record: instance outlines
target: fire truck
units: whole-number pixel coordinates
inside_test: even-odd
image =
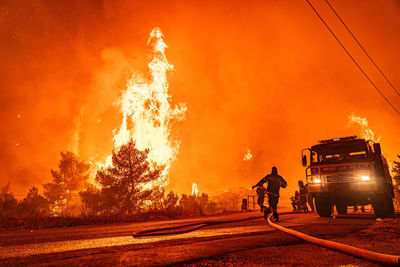
[[[393,202],[394,194],[392,180],[386,159],[382,154],[380,144],[353,136],[352,136],[319,141],[317,145],[302,150],[302,163],[306,170],[306,179],[308,186],[309,193],[314,197],[316,209],[319,216],[323,217],[327,217],[331,216],[335,205],[338,214],[347,214],[347,206],[372,204],[376,218],[391,217],[394,213],[394,207]]]

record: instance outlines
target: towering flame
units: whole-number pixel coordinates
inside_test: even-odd
[[[369,128],[367,118],[356,116],[354,112],[352,112],[352,114],[348,116],[349,121],[348,123],[348,127],[350,127],[354,125],[358,125],[360,130],[360,136],[365,139],[367,140],[371,140],[375,142],[379,142],[381,138],[382,137],[375,137],[375,133]]]
[[[197,184],[195,183],[193,183],[192,188],[192,195],[194,196],[198,196],[199,191],[198,188]]]
[[[168,182],[167,177],[171,163],[175,159],[179,146],[179,142],[170,140],[171,126],[174,121],[185,119],[186,105],[182,104],[172,107],[169,101],[170,97],[168,90],[167,72],[174,68],[168,61],[165,54],[166,45],[163,34],[159,28],[154,28],[150,34],[147,44],[151,52],[151,60],[148,66],[152,78],[146,80],[143,76],[134,73],[127,84],[127,89],[123,94],[119,102],[121,112],[123,116],[122,122],[119,129],[114,130],[114,145],[116,149],[127,143],[132,138],[140,150],[149,149],[148,159],[152,168],[162,168],[162,182],[165,186]],[[106,165],[111,164],[111,157],[108,157]]]

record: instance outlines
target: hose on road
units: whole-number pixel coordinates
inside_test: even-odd
[[[335,250],[354,256],[361,258],[368,259],[368,260],[380,263],[394,265],[400,265],[400,256],[383,254],[347,245],[331,241],[310,236],[305,234],[282,226],[275,223],[270,220],[271,216],[270,214],[267,219],[268,222],[271,226],[289,234],[293,235],[306,241],[314,244]]]
[[[179,226],[175,226],[162,228],[156,228],[147,230],[139,231],[133,233],[133,237],[137,238],[144,237],[156,236],[167,235],[171,235],[187,233],[197,230],[206,226],[210,226],[219,224],[223,224],[239,222],[253,220],[263,218],[263,216],[254,216],[256,217],[251,217],[243,219],[230,220],[224,221],[211,221],[201,222],[183,225]],[[183,228],[188,228],[190,229],[185,229]],[[178,231],[172,231],[174,230],[178,230]],[[183,230],[179,230],[180,229],[184,229]]]
[[[376,262],[385,264],[400,265],[400,256],[384,254],[366,250],[332,241],[322,239],[310,236],[305,234],[282,226],[271,221],[272,214],[270,214],[267,219],[268,223],[273,227],[311,243],[345,253],[354,256]],[[138,231],[132,234],[134,238],[180,234],[192,232],[200,229],[204,227],[209,226],[246,221],[264,218],[264,216],[256,216],[242,219],[219,221],[208,221],[188,224],[184,225],[160,228]],[[284,212],[279,215],[300,213],[298,212]]]
[[[156,236],[169,235],[173,235],[187,233],[203,228],[203,227],[216,225],[223,224],[239,222],[252,220],[264,218],[264,216],[253,216],[255,217],[250,217],[242,219],[229,220],[221,221],[206,221],[177,226],[168,227],[162,228],[155,228],[147,230],[138,231],[132,234],[134,238],[147,237]],[[301,212],[285,212],[281,215],[288,214],[292,214],[303,213]],[[184,229],[188,227],[190,229]]]

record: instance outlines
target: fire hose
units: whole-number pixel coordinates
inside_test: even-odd
[[[179,226],[175,226],[162,228],[157,228],[135,232],[133,235],[134,238],[147,237],[156,236],[169,235],[173,235],[187,233],[195,231],[207,226],[211,226],[215,225],[231,223],[246,221],[264,218],[264,216],[255,216],[251,217],[242,219],[231,220],[219,221],[211,221],[201,222],[183,225]],[[302,212],[286,212],[280,214],[293,214],[300,213]],[[188,227],[190,229],[184,229]],[[178,231],[172,231],[176,229]]]
[[[223,224],[239,222],[253,220],[263,218],[263,216],[257,216],[255,217],[251,217],[243,219],[223,221],[212,221],[195,223],[179,226],[175,226],[162,228],[158,228],[140,231],[133,233],[133,237],[138,238],[143,237],[156,236],[178,234],[188,233],[202,228],[206,226],[210,226],[219,224]],[[170,232],[173,230],[179,230],[177,231]],[[185,228],[190,228],[188,229],[183,229]]]
[[[271,216],[270,214],[267,219],[268,223],[273,227],[311,243],[328,248],[342,252],[354,256],[361,258],[368,259],[368,260],[380,263],[394,265],[400,265],[400,256],[383,254],[351,246],[336,242],[318,238],[310,236],[305,234],[282,226],[275,223],[270,220]]]
[[[357,257],[380,263],[394,265],[400,265],[400,256],[394,255],[390,255],[371,251],[336,242],[318,238],[310,236],[305,234],[282,226],[271,221],[271,213],[267,218],[267,222],[273,227],[279,230],[304,240],[310,243],[345,253]],[[241,219],[222,221],[210,221],[194,223],[185,225],[151,229],[140,231],[133,233],[133,238],[178,234],[189,233],[200,229],[204,227],[209,226],[246,221],[264,218],[264,216],[257,216]],[[298,212],[285,212],[280,215],[300,213]]]

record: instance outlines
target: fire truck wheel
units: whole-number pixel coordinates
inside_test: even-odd
[[[315,203],[317,212],[319,216],[324,217],[330,217],[333,211],[333,204],[330,199],[329,197],[320,195],[315,198]]]
[[[339,204],[341,203],[337,204],[336,205],[336,209],[339,215],[340,214],[347,214],[347,205],[343,204]]]

